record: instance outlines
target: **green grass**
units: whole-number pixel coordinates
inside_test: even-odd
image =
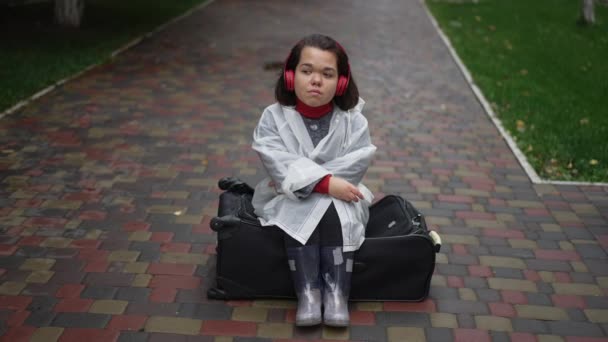
[[[159,0],[87,0],[82,26],[78,29],[67,29],[58,27],[53,24],[53,2],[9,8],[0,6],[0,113],[49,85],[75,73],[92,64],[106,61],[113,51],[140,35],[151,30],[200,3],[205,0],[175,0],[171,1]]]
[[[427,0],[427,5],[450,40],[468,69],[501,120],[539,175],[545,179],[608,182],[608,7],[596,5],[596,26],[578,26],[580,0],[482,0],[478,2],[452,3],[442,0]]]

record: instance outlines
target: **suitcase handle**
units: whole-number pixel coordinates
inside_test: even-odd
[[[231,215],[228,215],[220,217],[215,217],[211,219],[210,224],[211,229],[216,232],[220,232],[223,228],[228,227],[233,227],[237,226],[240,222],[240,220],[237,216]]]
[[[222,177],[218,182],[218,187],[222,190],[229,191],[242,194],[249,194],[253,195],[254,189],[246,183],[239,179],[234,177]]]
[[[440,250],[442,242],[441,238],[438,233],[435,232],[435,231],[431,231],[430,230],[429,235],[433,242],[435,248],[435,252],[438,253]]]

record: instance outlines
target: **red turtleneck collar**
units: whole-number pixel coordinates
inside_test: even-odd
[[[296,98],[297,103],[295,108],[299,113],[308,118],[313,119],[318,119],[329,113],[333,110],[333,102],[331,101],[324,105],[316,107],[312,107],[308,105]]]

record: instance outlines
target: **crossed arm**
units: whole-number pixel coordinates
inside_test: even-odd
[[[315,191],[325,193],[335,198],[348,202],[357,202],[364,197],[357,187],[368,167],[375,148],[371,143],[366,120],[362,121],[358,128],[349,135],[349,144],[345,148],[342,155],[321,164],[289,150],[286,143],[280,135],[276,124],[271,117],[266,117],[267,121],[258,125],[254,134],[253,148],[257,151],[265,167],[277,188],[292,198],[298,198],[298,192],[309,193],[311,184],[315,184]]]

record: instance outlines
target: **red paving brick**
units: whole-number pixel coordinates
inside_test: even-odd
[[[61,300],[55,305],[53,310],[56,312],[87,312],[93,303],[93,299],[70,298],[66,298]]]
[[[105,219],[107,214],[106,212],[98,211],[84,211],[79,217],[79,219],[84,220],[93,220],[98,221],[103,220]]]
[[[23,326],[24,325],[24,321],[29,317],[30,313],[29,311],[17,311],[12,314],[11,315],[8,321],[8,326],[13,327]]]
[[[252,300],[229,300],[225,302],[227,303],[226,304],[230,306],[237,307],[247,306],[251,306],[253,302]]]
[[[6,333],[0,337],[0,342],[28,342],[31,336],[37,328],[29,326],[18,326],[16,327],[10,327]]]
[[[174,234],[173,233],[163,232],[155,232],[151,234],[150,241],[159,242],[170,242],[173,238]]]
[[[469,273],[471,276],[478,277],[492,277],[493,273],[490,267],[486,266],[478,265],[469,265],[468,267]]]
[[[467,255],[468,253],[468,252],[465,246],[460,244],[453,244],[452,247],[452,252],[455,254],[463,255]]]
[[[55,296],[58,298],[77,298],[81,295],[80,294],[85,287],[84,285],[80,284],[65,284],[56,292]]]
[[[150,224],[146,222],[140,222],[134,221],[132,222],[128,222],[123,225],[123,229],[128,232],[141,231],[146,231],[150,228]]]
[[[90,249],[94,250],[98,248],[101,243],[101,241],[95,240],[74,240],[76,241],[72,241],[71,246],[77,248]]]
[[[67,220],[59,218],[38,217],[27,219],[24,223],[25,226],[34,227],[58,228],[63,228],[67,222]]]
[[[503,301],[512,304],[527,304],[528,302],[527,296],[522,292],[518,291],[506,290],[502,290],[501,295],[503,299]]]
[[[483,236],[494,237],[510,238],[519,239],[523,239],[525,236],[523,232],[522,231],[514,230],[506,230],[496,229],[487,228],[483,229]]]
[[[172,275],[177,275],[190,276],[194,273],[196,269],[196,265],[184,264],[169,264],[155,263],[151,263],[147,269],[147,273],[151,274]]]
[[[32,301],[32,297],[24,296],[12,296],[0,295],[0,308],[12,310],[23,310],[28,307],[28,306]]]
[[[170,303],[174,302],[177,292],[177,288],[172,288],[161,287],[157,288],[153,288],[151,293],[148,299],[152,302],[166,303]]]
[[[100,260],[94,260],[88,262],[86,267],[84,268],[84,272],[106,272],[110,264],[108,261]]]
[[[459,328],[454,330],[454,342],[490,342],[491,338],[488,331],[471,329],[465,329]]]
[[[29,245],[33,246],[37,246],[44,241],[44,238],[43,237],[35,236],[26,236],[22,238],[21,238],[18,244],[22,246]]]
[[[552,294],[551,297],[553,304],[558,307],[569,308],[576,308],[583,309],[587,307],[585,299],[583,297],[575,295],[568,295]]]
[[[108,256],[110,253],[109,251],[99,250],[85,249],[81,249],[83,250],[79,250],[78,257],[81,259],[96,261],[101,260],[106,260]]]
[[[6,256],[14,254],[14,253],[17,249],[17,246],[5,245],[1,245],[0,243],[0,256]]]
[[[433,300],[428,299],[421,302],[384,302],[383,307],[385,311],[400,311],[421,312],[436,312],[436,306]]]
[[[513,305],[507,303],[495,302],[490,302],[492,303],[488,303],[488,305],[493,316],[510,317],[516,317],[517,314],[513,306]]]
[[[538,249],[534,250],[535,256],[539,259],[555,260],[568,261],[580,261],[580,256],[577,252],[573,251],[553,250],[547,250]]]
[[[465,287],[464,281],[461,277],[455,276],[447,276],[447,281],[448,287],[457,288],[461,288]]]
[[[568,283],[572,282],[572,278],[571,277],[568,273],[564,272],[554,272],[554,275],[557,282],[564,283]]]
[[[540,274],[537,271],[533,270],[524,270],[523,272],[526,279],[532,281],[536,282],[541,280]]]
[[[161,246],[160,251],[163,252],[184,253],[188,253],[192,247],[191,244],[185,243],[163,243]]]
[[[372,326],[376,324],[375,315],[373,312],[365,311],[350,311],[350,324],[353,325],[367,325]]]

